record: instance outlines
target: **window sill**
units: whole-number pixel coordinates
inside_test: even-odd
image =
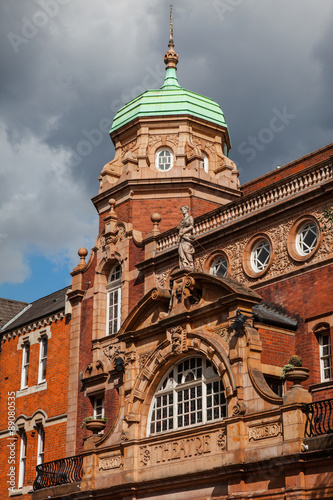
[[[26,486],[25,486],[19,489],[17,489],[10,491],[9,489],[9,497],[22,496],[22,495],[31,494],[33,491],[32,486],[30,485]]]
[[[17,398],[31,394],[41,391],[46,390],[47,388],[47,382],[44,382],[37,385],[18,390],[16,393],[16,398]]]
[[[333,379],[331,380],[330,380],[316,384],[311,385],[309,388],[309,390],[311,393],[329,389],[333,388]]]

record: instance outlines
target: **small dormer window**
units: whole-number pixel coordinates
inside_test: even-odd
[[[155,161],[156,168],[160,171],[165,172],[170,170],[173,166],[173,152],[168,148],[163,148],[161,149],[160,149],[156,152]]]

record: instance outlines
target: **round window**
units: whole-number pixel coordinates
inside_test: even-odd
[[[251,252],[251,267],[255,273],[259,273],[265,270],[269,262],[271,254],[271,249],[269,241],[265,239],[260,239],[254,246]]]
[[[221,278],[226,276],[228,271],[228,262],[226,258],[227,257],[221,256],[216,258],[215,258],[212,263],[210,269],[210,274],[217,277]]]
[[[157,151],[155,159],[155,163],[156,167],[159,171],[165,172],[169,170],[173,167],[173,154],[171,150],[166,148],[164,148]]]
[[[304,256],[309,255],[315,248],[317,244],[319,235],[318,228],[316,224],[312,221],[308,221],[300,227],[298,231],[296,237],[296,249],[300,256]]]

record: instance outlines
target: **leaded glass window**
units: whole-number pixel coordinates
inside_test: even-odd
[[[148,434],[155,434],[207,423],[223,419],[227,413],[227,404],[223,384],[217,372],[209,360],[199,357],[191,357],[177,363],[166,375],[162,380],[155,393],[151,406],[148,427]]]

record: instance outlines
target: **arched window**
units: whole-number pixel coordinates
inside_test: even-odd
[[[179,362],[170,369],[159,385],[154,395],[150,410],[148,422],[148,434],[155,434],[207,423],[223,419],[227,413],[227,405],[222,381],[210,361],[201,357],[191,357]]]
[[[156,168],[160,171],[165,172],[169,170],[173,167],[173,160],[174,162],[173,154],[172,150],[169,148],[163,147],[156,152],[155,157],[155,162]]]
[[[118,263],[111,271],[109,276],[107,288],[108,303],[107,304],[107,334],[110,335],[115,333],[119,330],[121,323],[121,267]]]

